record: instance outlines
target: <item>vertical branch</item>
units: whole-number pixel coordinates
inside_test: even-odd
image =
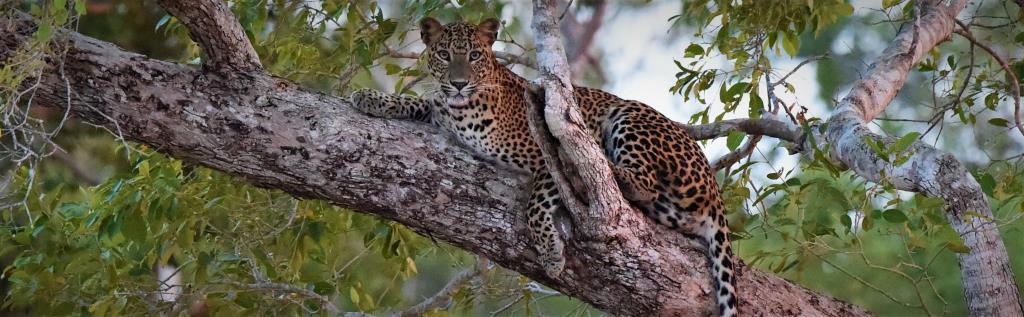
[[[201,47],[208,58],[206,66],[216,69],[232,69],[238,71],[262,70],[258,55],[246,36],[243,30],[224,1],[216,0],[158,0],[159,4],[182,23],[189,31],[189,35]]]
[[[566,55],[558,32],[555,0],[533,0],[533,27],[537,49],[537,65],[540,73],[538,80],[545,93],[544,118],[551,133],[561,144],[560,150],[564,152],[569,162],[578,173],[584,185],[584,192],[590,204],[586,211],[572,210],[574,215],[584,215],[591,219],[601,220],[608,219],[618,211],[631,210],[628,204],[622,197],[603,152],[586,130],[586,126],[574,97]],[[577,221],[581,233],[589,237],[594,237],[607,234],[607,221]]]

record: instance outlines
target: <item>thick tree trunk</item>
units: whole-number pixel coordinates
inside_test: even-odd
[[[397,221],[422,234],[484,256],[501,265],[614,314],[642,316],[703,316],[711,312],[710,281],[704,253],[697,243],[655,225],[635,214],[617,215],[624,219],[600,230],[614,231],[614,240],[569,242],[567,271],[557,279],[548,278],[537,263],[520,213],[526,181],[523,177],[482,162],[427,125],[365,117],[349,107],[347,100],[308,91],[255,69],[226,75],[156,60],[121,50],[112,44],[64,31],[62,39],[71,45],[64,61],[64,73],[72,91],[68,105],[64,79],[56,70],[47,71],[37,93],[39,104],[59,108],[69,106],[76,117],[122,134],[127,139],[146,144],[169,155],[233,174],[254,184],[283,190],[300,197],[323,199],[344,207]],[[745,313],[756,316],[860,316],[869,315],[858,307],[815,293],[771,275],[749,269],[739,279]],[[34,24],[20,13],[7,11],[0,18],[0,61],[5,61],[34,29]]]

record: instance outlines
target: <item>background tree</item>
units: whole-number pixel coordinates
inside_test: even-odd
[[[589,314],[598,312],[562,293],[616,314],[703,312],[709,302],[703,256],[696,244],[631,216],[610,225],[599,209],[574,213],[575,232],[568,276],[547,280],[533,262],[517,216],[520,178],[477,161],[426,126],[364,118],[344,106],[345,100],[309,92],[299,87],[341,95],[361,85],[415,95],[423,81],[413,23],[427,14],[448,21],[503,16],[502,59],[529,76],[569,71],[589,86],[610,82],[594,34],[617,14],[645,7],[606,2],[536,3],[552,22],[558,19],[567,44],[568,68],[533,59],[534,50],[550,50],[554,32],[530,32],[530,7],[514,2],[237,1],[189,1],[154,3],[103,1],[2,3],[0,69],[4,172],[0,256],[7,258],[5,310],[38,314],[191,312],[284,314],[362,312],[378,314],[446,311],[455,314]],[[1015,4],[994,2],[885,1],[881,7],[856,8],[840,0],[796,4],[687,1],[665,30],[687,42],[677,53],[678,81],[664,85],[690,101],[692,132],[703,139],[721,137],[731,153],[716,160],[732,209],[731,221],[739,253],[755,269],[742,276],[740,287],[757,290],[740,296],[750,313],[850,315],[860,310],[811,293],[760,271],[769,271],[879,313],[1012,314],[1021,308],[1010,267],[1022,261],[999,249],[999,231],[1011,254],[1017,254],[1021,205],[1019,105],[1021,10]],[[822,101],[801,99],[791,71],[772,68],[788,61],[818,71],[822,99],[843,98],[834,111],[813,108]],[[938,157],[961,174],[942,173],[967,190],[964,197],[943,190],[959,188],[919,172]],[[952,161],[916,139],[950,151],[971,170],[968,176]],[[612,245],[590,238],[608,234],[637,244]],[[462,249],[484,256],[516,272],[491,268]],[[805,154],[798,164],[786,164],[786,148]],[[154,270],[171,264],[174,278],[155,277]],[[134,55],[88,37],[113,41]],[[873,134],[859,122],[878,122]],[[558,122],[547,122],[564,142]],[[553,287],[556,291],[521,277],[520,273]],[[953,41],[933,48],[955,31]],[[195,19],[202,12],[218,19]]]

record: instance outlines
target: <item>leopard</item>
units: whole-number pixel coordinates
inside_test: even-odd
[[[558,277],[565,268],[564,243],[556,223],[556,213],[565,212],[562,197],[544,159],[541,149],[529,131],[527,108],[530,104],[526,91],[532,87],[529,81],[515,73],[499,61],[492,47],[497,39],[500,21],[491,17],[479,23],[454,22],[443,25],[435,18],[425,17],[419,23],[420,37],[425,46],[427,75],[434,80],[433,87],[419,96],[390,94],[370,89],[359,89],[349,96],[354,107],[370,116],[426,122],[441,128],[478,155],[502,165],[528,173],[532,178],[525,214],[529,235],[538,254],[537,259],[548,276]],[[711,269],[718,314],[722,316],[737,316],[738,311],[733,255],[722,195],[711,168],[698,143],[678,124],[644,103],[623,99],[602,90],[574,85],[573,96],[583,117],[588,132],[602,149],[612,168],[612,173],[625,199],[653,221],[688,236],[700,237],[706,246]]]

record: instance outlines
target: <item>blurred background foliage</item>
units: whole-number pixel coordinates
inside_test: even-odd
[[[63,26],[154,58],[198,66],[204,57],[182,26],[150,0],[25,1],[18,8],[35,16],[43,25],[30,42],[0,70],[0,107],[5,117],[0,136],[0,251],[2,315],[326,315],[324,299],[341,310],[382,314],[406,309],[435,294],[455,275],[474,264],[476,257],[390,222],[316,201],[298,200],[278,191],[253,187],[232,176],[165,156],[145,146],[119,141],[115,133],[63,118],[61,112],[31,106],[20,85],[43,70],[42,53],[61,54],[61,45],[52,31]],[[726,191],[738,254],[750,265],[861,306],[881,315],[966,315],[955,253],[968,251],[945,221],[940,201],[862,180],[819,157],[785,165],[785,148],[767,139],[745,160],[718,173]],[[914,1],[852,2],[837,0],[799,1],[674,1],[679,14],[665,23],[666,36],[682,38],[675,60],[653,61],[679,70],[676,80],[662,86],[686,102],[693,124],[733,117],[759,117],[780,106],[808,128],[818,120],[800,107],[828,109],[902,23],[915,15]],[[360,86],[415,95],[430,86],[423,73],[416,21],[427,15],[446,21],[503,18],[498,49],[528,61],[532,58],[528,3],[513,1],[448,0],[396,1],[325,1],[243,0],[229,3],[269,72],[323,92],[343,96]],[[1009,84],[997,63],[961,38],[942,45],[912,73],[906,88],[874,128],[907,141],[923,137],[965,160],[989,197],[1016,273],[1024,270],[1021,222],[1024,186],[1020,157],[1022,137],[1013,130]],[[602,315],[585,304],[542,287],[511,271],[494,268],[460,288],[450,303],[428,315]],[[1023,79],[1021,9],[1002,2],[980,1],[962,14],[977,36],[1006,54],[1018,77]],[[780,79],[787,74],[772,65],[810,59],[815,64],[818,95],[809,100],[782,101],[802,89]],[[569,19],[593,17],[618,18],[618,14],[655,5],[647,2],[580,1],[567,9]],[[596,45],[576,74],[581,84],[600,87],[618,80],[604,76],[601,66],[616,63]],[[899,163],[906,141],[876,150]],[[746,136],[735,133],[724,146],[733,151]],[[530,77],[530,67],[512,62],[512,68]],[[980,159],[960,155],[971,150],[987,153]]]

